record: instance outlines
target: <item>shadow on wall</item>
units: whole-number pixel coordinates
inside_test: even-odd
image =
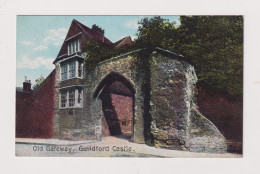
[[[115,108],[112,104],[112,99],[110,95],[110,93],[106,92],[101,96],[100,97],[102,101],[102,108],[104,115],[106,123],[107,122],[109,130],[110,135],[114,136],[115,135],[121,135],[122,133],[120,125],[120,120],[118,119],[118,115],[115,110]]]
[[[227,141],[228,148],[228,152],[237,153],[242,153],[243,139],[243,98],[232,99],[225,94],[202,87],[198,87],[198,100],[199,110],[210,120],[214,123],[225,137]]]
[[[99,87],[97,88],[99,92],[95,94],[98,95],[99,94],[98,98],[102,100],[102,108],[104,115],[105,119],[103,121],[107,123],[102,125],[105,127],[103,129],[103,135],[109,135],[116,136],[120,135],[131,136],[133,135],[133,115],[134,89],[132,85],[122,76],[116,73],[111,73],[101,82]]]

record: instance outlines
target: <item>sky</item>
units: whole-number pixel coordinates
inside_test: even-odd
[[[136,37],[138,26],[137,21],[145,17],[152,17],[150,16],[17,16],[16,52],[16,86],[21,88],[26,75],[28,80],[31,80],[32,85],[34,85],[36,80],[42,75],[45,79],[54,68],[53,62],[56,57],[57,56],[69,28],[73,19],[77,20],[90,28],[95,24],[105,30],[105,35],[110,41],[114,42],[126,36],[131,36],[132,39]],[[162,18],[169,19],[169,22],[176,21],[177,25],[179,24],[179,16],[161,16]]]

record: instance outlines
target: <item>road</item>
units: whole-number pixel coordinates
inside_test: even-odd
[[[174,158],[240,158],[243,156],[239,154],[224,153],[226,154],[219,154],[199,153],[183,151],[164,149],[153,147],[143,144],[137,144],[123,138],[115,137],[109,136],[111,137],[104,137],[102,141],[64,141],[52,139],[51,140],[23,139],[16,139],[16,147],[15,152],[16,156],[21,156],[44,157],[106,157],[157,157],[161,158],[165,157]]]

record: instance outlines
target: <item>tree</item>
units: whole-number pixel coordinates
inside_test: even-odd
[[[33,89],[34,91],[38,90],[42,83],[43,83],[45,79],[42,75],[37,79],[35,80],[36,84],[33,86]]]
[[[112,57],[123,53],[128,52],[134,48],[132,45],[119,48],[115,49],[113,46],[105,44],[94,38],[91,38],[87,40],[83,50],[87,52],[86,61],[85,59],[86,65],[86,70],[89,71],[93,70],[96,66],[96,64]]]
[[[193,17],[182,16],[180,18],[181,24],[178,29],[179,43],[179,52],[189,59],[191,63],[195,66],[200,84],[217,90],[226,92],[232,95],[243,94],[243,20],[242,16],[191,16]]]
[[[144,18],[139,21],[138,24],[140,24],[137,35],[139,37],[136,41],[136,46],[139,47],[159,47],[168,49],[171,47],[174,51],[175,47],[172,45],[176,45],[178,43],[177,34],[177,29],[175,26],[176,22],[169,22],[169,20],[168,19],[164,19],[159,16],[155,16],[157,17],[149,18]]]
[[[242,16],[181,16],[180,19],[181,25],[177,28],[174,22],[170,22],[167,20],[159,17],[147,18],[142,19],[139,23],[141,25],[138,30],[138,39],[135,43],[143,47],[148,46],[156,47],[157,46],[176,52],[183,55],[188,59],[190,63],[194,65],[198,76],[199,84],[207,87],[226,92],[232,95],[241,95],[243,91],[243,20]]]

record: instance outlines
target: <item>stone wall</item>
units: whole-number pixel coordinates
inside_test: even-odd
[[[197,79],[194,68],[180,56],[165,50],[159,49],[150,50],[148,49],[142,49],[112,58],[97,64],[94,69],[86,69],[86,75],[84,80],[83,109],[59,109],[59,95],[57,85],[56,98],[56,114],[54,120],[54,130],[56,136],[60,138],[73,139],[82,139],[101,140],[103,136],[119,133],[116,129],[120,129],[120,133],[125,133],[131,131],[132,141],[136,143],[145,143],[152,146],[174,149],[187,150],[191,151],[221,153],[226,151],[226,147],[225,138],[213,124],[196,110],[195,86]],[[130,126],[124,129],[122,120],[131,120]],[[105,115],[111,113],[112,121]],[[125,104],[133,106],[126,109]],[[113,126],[114,132],[111,132],[111,125]],[[60,68],[57,66],[57,74]]]
[[[168,148],[201,152],[206,152],[221,153],[226,151],[227,149],[224,137],[214,125],[196,110],[196,101],[195,94],[196,90],[195,86],[197,79],[195,72],[194,67],[176,56],[162,55],[155,51],[152,55],[150,63],[151,79],[150,83],[151,87],[151,99],[150,103],[151,107],[151,130],[155,146]]]
[[[133,128],[134,130],[133,141],[139,143],[145,143],[144,136],[144,122],[143,118],[144,98],[142,88],[142,83],[144,82],[145,70],[141,68],[143,62],[139,62],[140,60],[137,53],[133,53],[129,54],[115,58],[110,59],[106,61],[100,63],[96,66],[95,70],[91,72],[87,72],[86,85],[86,91],[85,95],[88,100],[86,102],[84,106],[84,113],[86,121],[86,127],[90,132],[95,132],[97,138],[101,137],[102,131],[102,121],[104,118],[102,108],[102,101],[94,94],[99,92],[99,85],[109,76],[113,76],[113,74],[116,74],[127,80],[130,84],[131,83],[135,91],[134,100],[135,107],[134,108],[133,122],[135,123]]]
[[[154,139],[155,146],[166,147],[170,148],[186,150],[189,145],[190,114],[193,103],[192,99],[194,91],[194,86],[196,82],[196,77],[194,68],[186,62],[180,60],[175,58],[167,57],[157,53],[154,53],[151,60],[151,102],[152,128],[152,132]]]
[[[103,135],[108,135],[106,130],[108,125],[104,122],[104,114],[102,110],[102,102],[99,95],[105,87],[105,81],[114,74],[120,76],[130,82],[134,88],[133,131],[132,140],[137,143],[144,143],[154,146],[175,149],[203,152],[212,152],[221,153],[226,151],[226,146],[225,139],[216,127],[196,110],[195,86],[197,79],[194,68],[179,56],[160,49],[152,52],[145,49],[130,53],[99,63],[94,70],[87,72],[86,85],[86,91],[85,95],[87,100],[84,106],[84,115],[86,122],[85,126],[91,135],[95,134],[96,139],[101,139],[103,130]]]
[[[74,86],[83,86],[84,82],[84,79],[77,78],[71,79],[69,79],[65,81],[61,81],[61,77],[60,74],[61,68],[59,63],[56,63],[56,81],[54,90],[55,92],[54,116],[52,120],[53,124],[53,138],[66,139],[72,140],[89,139],[93,139],[93,137],[87,136],[86,133],[87,129],[85,129],[84,124],[83,108],[60,108],[60,89],[63,88]],[[83,104],[86,99],[83,95]],[[83,90],[84,92],[84,87]]]
[[[223,153],[227,151],[227,147],[225,138],[220,132],[214,124],[200,113],[197,109],[193,108],[191,113],[191,117],[190,138],[190,143],[189,148],[188,146],[189,151],[201,152],[212,153]]]

